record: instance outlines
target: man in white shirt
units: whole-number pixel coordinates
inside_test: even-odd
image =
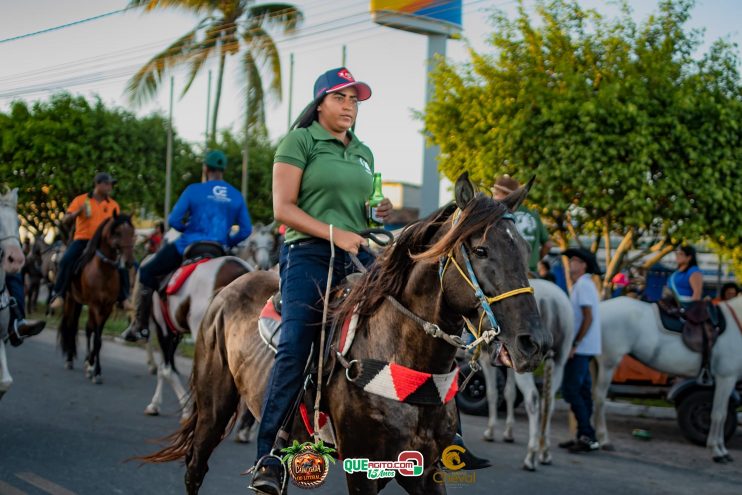
[[[569,258],[570,275],[573,283],[570,299],[572,303],[576,330],[570,357],[565,366],[562,387],[562,397],[569,403],[577,421],[577,439],[559,443],[560,447],[567,448],[571,452],[590,452],[599,448],[594,429],[590,421],[593,412],[592,393],[592,385],[589,364],[593,357],[601,353],[601,336],[598,292],[590,274],[601,273],[594,254],[583,248],[567,249],[563,254]]]

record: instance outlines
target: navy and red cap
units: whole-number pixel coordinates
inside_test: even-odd
[[[320,76],[315,83],[314,88],[314,97],[317,99],[329,93],[341,90],[348,87],[355,87],[357,91],[358,100],[363,101],[371,98],[371,88],[365,83],[355,80],[350,72],[344,67],[331,69]]]

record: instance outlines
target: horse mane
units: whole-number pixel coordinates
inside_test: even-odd
[[[335,311],[335,317],[342,321],[355,307],[361,318],[367,318],[378,308],[388,295],[398,298],[407,285],[411,270],[416,263],[434,263],[441,257],[460,247],[471,235],[483,229],[487,230],[508,211],[506,206],[486,195],[480,193],[475,196],[461,212],[455,225],[445,234],[435,241],[435,237],[451,218],[457,210],[456,204],[450,203],[427,217],[411,224],[403,230],[393,244],[384,250],[370,269],[353,287],[346,299]]]
[[[110,217],[100,224],[93,236],[86,246],[75,267],[73,273],[77,273],[83,267],[92,260],[100,246],[102,238],[103,232],[107,224],[114,222],[111,226],[111,231],[115,230],[119,225],[126,224],[132,225],[130,215],[120,214],[115,216]]]

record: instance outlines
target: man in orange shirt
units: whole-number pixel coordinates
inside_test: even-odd
[[[68,286],[70,277],[74,266],[86,247],[88,242],[94,235],[100,224],[120,210],[118,203],[110,197],[113,186],[115,182],[107,172],[99,172],[94,178],[94,188],[92,192],[82,194],[74,198],[70,204],[62,221],[64,223],[75,221],[75,231],[73,240],[67,248],[59,266],[59,273],[55,282],[53,300],[50,306],[54,309],[61,309],[64,304],[64,294]],[[123,276],[122,281],[122,293],[125,294],[128,290],[128,276]],[[120,270],[121,275],[125,274],[127,270]],[[120,293],[119,300],[123,299]]]

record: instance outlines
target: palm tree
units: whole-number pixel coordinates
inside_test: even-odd
[[[254,4],[255,0],[130,0],[129,7],[144,7],[147,12],[159,8],[178,8],[191,11],[203,17],[196,26],[146,63],[128,82],[127,92],[132,102],[141,103],[153,97],[158,91],[168,72],[183,62],[189,65],[189,77],[181,95],[185,95],[207,60],[213,56],[218,57],[219,66],[211,128],[211,140],[214,139],[225,65],[227,56],[240,54],[248,90],[247,99],[247,110],[251,124],[265,122],[263,78],[260,69],[267,65],[271,78],[268,92],[280,102],[282,84],[279,52],[273,39],[266,29],[275,28],[282,34],[293,33],[303,18],[302,12],[292,5],[284,3]]]

